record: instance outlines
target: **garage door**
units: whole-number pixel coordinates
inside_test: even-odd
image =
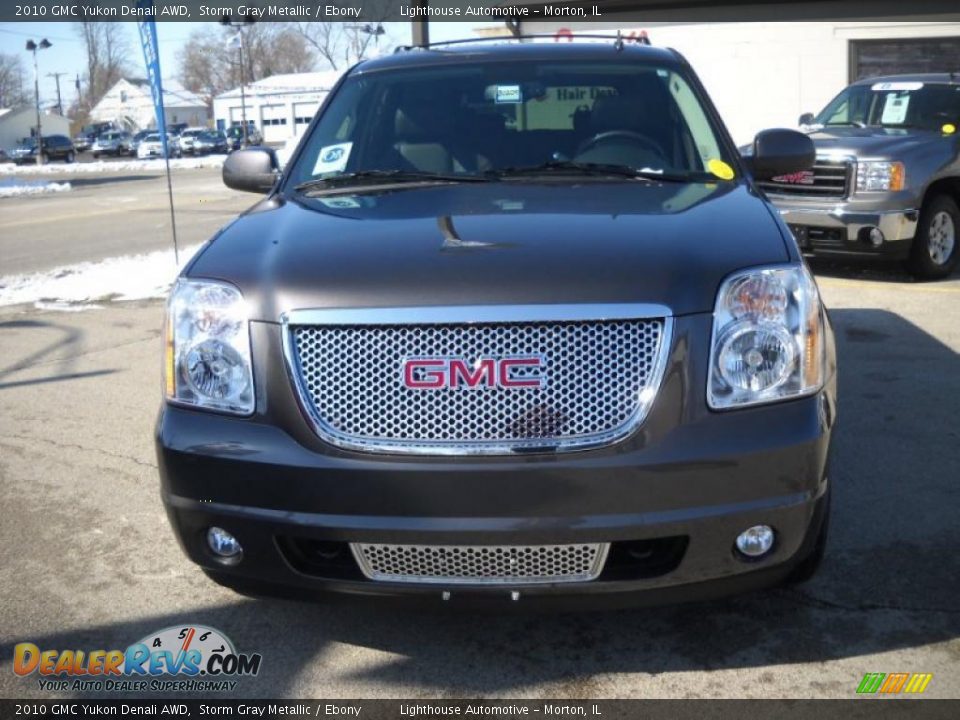
[[[855,40],[850,42],[850,70],[851,82],[861,79],[884,75],[960,71],[960,36],[940,38],[865,40]]]
[[[275,104],[261,106],[261,117],[264,140],[266,142],[281,142],[287,139],[291,136],[291,129],[288,124],[289,107],[285,104]]]
[[[319,107],[319,103],[315,102],[298,102],[293,105],[294,112],[295,132],[298,135],[304,131],[306,127],[312,119]]]

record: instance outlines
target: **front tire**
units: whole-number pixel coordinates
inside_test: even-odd
[[[920,279],[940,279],[949,276],[956,266],[960,255],[958,236],[960,229],[960,209],[954,199],[946,195],[937,195],[930,199],[922,209],[911,251],[909,266],[912,273]]]
[[[68,164],[72,164],[75,160],[75,154],[73,151],[69,151],[65,157],[65,162]]]

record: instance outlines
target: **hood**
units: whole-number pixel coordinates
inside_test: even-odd
[[[727,274],[743,267],[789,261],[785,239],[765,202],[743,183],[665,184],[589,182],[577,185],[548,183],[507,182],[455,185],[286,201],[278,197],[265,200],[226,228],[189,267],[188,276],[230,281],[241,289],[256,320],[277,321],[283,312],[295,309],[519,304],[654,303],[669,306],[675,315],[712,311],[718,286]]]
[[[888,158],[910,151],[914,147],[942,141],[943,137],[939,133],[909,129],[871,127],[865,128],[837,127],[821,129],[809,135],[814,142],[818,153],[850,155],[867,158]]]

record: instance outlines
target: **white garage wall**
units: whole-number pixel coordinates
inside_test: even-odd
[[[816,112],[849,83],[849,40],[861,39],[960,36],[960,23],[915,23],[847,22],[652,24],[587,23],[523,22],[522,33],[554,33],[561,27],[583,32],[606,32],[621,29],[625,34],[645,29],[654,45],[675,48],[684,55],[697,72],[738,144],[748,143],[758,130],[771,127],[795,127],[801,112]]]

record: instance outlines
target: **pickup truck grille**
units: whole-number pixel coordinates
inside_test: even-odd
[[[360,451],[431,454],[500,454],[528,450],[570,450],[609,444],[626,436],[641,422],[655,395],[664,360],[668,318],[597,321],[414,325],[287,325],[286,349],[300,399],[318,434],[332,444]],[[505,387],[497,383],[448,383],[436,388],[410,387],[405,369],[412,358],[458,359],[467,369],[481,367],[481,360],[538,357],[542,382],[531,387]],[[532,377],[529,369],[513,368],[515,380]]]
[[[766,192],[773,195],[800,196],[823,198],[841,198],[849,195],[850,181],[854,174],[854,165],[851,161],[818,159],[811,170],[799,172],[765,181],[759,181],[758,185]]]

